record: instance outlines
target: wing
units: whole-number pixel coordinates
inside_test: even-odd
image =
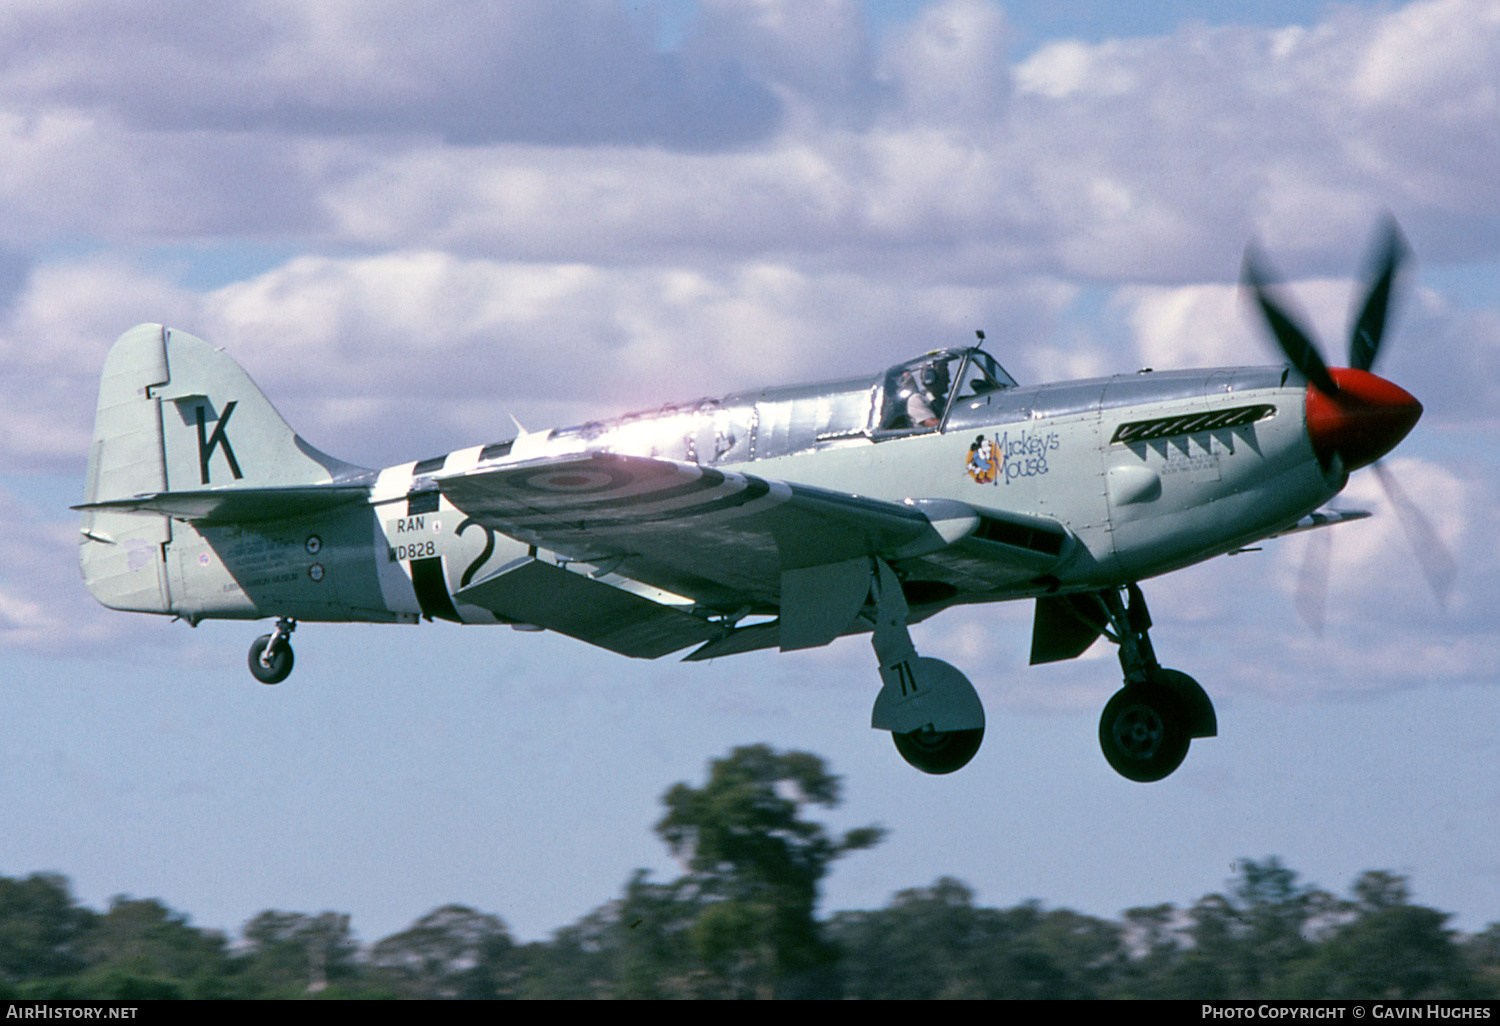
[[[938,558],[964,539],[965,553],[952,553],[960,569],[992,548],[987,566],[1033,577],[1058,562],[1067,534],[1044,518],[997,518],[950,500],[885,501],[688,463],[609,453],[583,453],[488,467],[436,479],[437,486],[455,507],[484,524],[517,539],[599,568],[597,577],[618,577],[690,600],[673,611],[737,619],[747,613],[779,614],[777,625],[731,631],[724,625],[683,643],[711,638],[703,651],[713,655],[779,644],[783,649],[819,646],[852,629],[868,594],[872,556],[893,562]],[[528,619],[516,611],[524,589],[504,586],[498,578],[520,567],[505,567],[456,596],[490,608],[503,593],[506,617]],[[671,624],[673,637],[690,635],[679,619]],[[614,613],[601,592],[601,615]]]
[[[779,600],[782,572],[842,561],[855,557],[946,545],[932,520],[918,507],[872,500],[685,463],[615,454],[579,454],[439,479],[436,484],[457,509],[504,533],[580,561],[615,564],[625,575],[716,608],[733,609],[748,603],[774,608]]]

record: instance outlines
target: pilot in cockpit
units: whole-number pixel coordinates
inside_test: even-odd
[[[910,427],[935,427],[939,425],[946,402],[950,381],[946,360],[929,360],[909,369],[902,376],[900,383],[900,394],[904,400],[904,410]]]

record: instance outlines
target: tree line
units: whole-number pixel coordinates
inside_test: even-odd
[[[63,876],[0,877],[0,999],[455,998],[1183,998],[1187,999],[1500,998],[1500,923],[1466,936],[1446,926],[1450,914],[1412,903],[1407,879],[1387,871],[1366,871],[1344,898],[1304,883],[1276,858],[1242,861],[1224,893],[1207,894],[1185,909],[1168,904],[1129,909],[1114,921],[1029,902],[1006,909],[979,907],[967,885],[950,877],[897,893],[885,908],[815,915],[820,885],[835,860],[879,843],[883,832],[873,825],[834,836],[808,812],[838,805],[839,781],[816,755],[741,747],[713,763],[702,787],[679,783],[667,792],[656,831],[685,868],[680,878],[661,882],[638,870],[620,896],[541,942],[518,944],[499,917],[457,904],[437,908],[397,934],[362,946],[345,914],[265,911],[248,921],[236,942],[153,899],[115,898],[103,913],[79,906]]]

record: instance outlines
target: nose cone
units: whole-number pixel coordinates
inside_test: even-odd
[[[1309,385],[1306,400],[1307,429],[1318,458],[1326,465],[1337,452],[1346,470],[1351,471],[1370,464],[1394,448],[1413,428],[1422,414],[1422,405],[1402,388],[1369,372],[1351,368],[1331,368],[1329,372],[1339,390],[1331,396]]]

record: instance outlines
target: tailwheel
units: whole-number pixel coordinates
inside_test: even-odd
[[[892,734],[894,742],[903,759],[916,768],[926,773],[937,775],[952,773],[966,765],[978,751],[984,735],[984,728],[949,731],[936,731],[926,728],[916,731]]]
[[[1171,774],[1185,758],[1190,744],[1188,721],[1180,701],[1168,688],[1149,680],[1144,682],[1128,684],[1114,695],[1106,705],[1100,722],[1099,733],[1102,750],[1111,767],[1128,779],[1139,782],[1155,782]]]
[[[248,656],[248,665],[253,676],[262,683],[272,685],[282,682],[292,671],[294,663],[294,654],[288,637],[295,628],[295,622],[284,618],[279,620],[273,633],[261,636],[251,644]]]

